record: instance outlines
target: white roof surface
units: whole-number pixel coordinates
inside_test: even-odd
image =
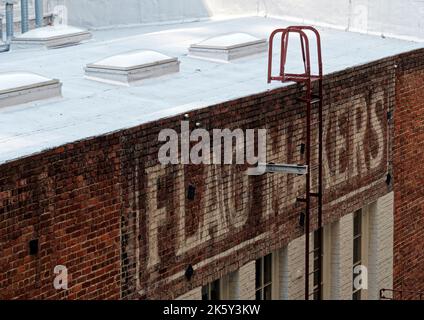
[[[16,36],[17,39],[24,39],[35,40],[48,39],[76,34],[85,32],[87,31],[76,27],[63,25],[58,25],[56,26],[48,26],[31,30],[25,33]]]
[[[52,79],[47,78],[37,74],[26,72],[6,72],[4,73],[0,73],[0,91],[12,90],[12,89],[30,86],[36,85],[48,82],[52,80]]]
[[[213,37],[203,41],[193,46],[199,47],[218,48],[226,48],[258,42],[265,41],[249,34],[243,33],[233,33],[229,34]]]
[[[63,84],[63,99],[33,102],[30,108],[26,105],[0,108],[0,163],[15,159],[78,140],[107,133],[233,99],[269,90],[284,85],[280,83],[266,84],[267,54],[248,57],[226,64],[191,58],[187,56],[189,46],[217,35],[244,32],[259,38],[267,38],[272,30],[290,25],[285,21],[256,17],[200,22],[175,25],[149,26],[98,31],[93,32],[93,40],[78,46],[68,47],[55,50],[27,49],[1,54],[0,72],[13,71],[30,71],[50,77],[60,79]],[[146,81],[140,87],[122,87],[91,81],[84,78],[83,68],[89,63],[105,56],[141,49],[156,50],[180,59],[181,63],[180,73]],[[326,29],[320,29],[322,35],[324,68],[326,74],[422,47],[424,44]],[[296,62],[294,67],[300,66],[299,50],[292,49],[288,56]]]
[[[145,66],[158,63],[162,63],[168,61],[173,58],[158,52],[149,50],[139,50],[116,55],[103,59],[94,63],[88,66],[94,66],[116,68],[129,68],[137,66]]]

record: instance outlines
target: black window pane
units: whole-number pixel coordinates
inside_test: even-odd
[[[359,211],[355,213],[354,218],[354,236],[361,234],[361,211]]]
[[[354,234],[353,247],[353,261],[354,267],[361,264],[362,256],[362,229],[362,211],[360,210],[356,212],[355,211],[353,224],[354,224],[353,230]],[[355,291],[352,296],[353,301],[354,300],[360,300],[361,298],[361,291],[359,290],[360,291]],[[353,283],[354,285],[355,278],[356,276],[353,272]],[[355,290],[355,288],[352,289]]]
[[[314,285],[316,286],[320,284],[320,270],[316,271],[314,273]]]
[[[319,261],[320,263],[319,257],[315,257],[317,258],[314,258],[313,264],[314,270],[318,269],[320,268],[320,264]]]
[[[203,286],[202,289],[202,300],[209,300],[209,292],[208,294],[209,285],[205,285],[207,286]]]
[[[272,276],[272,255],[267,255],[264,259],[264,284],[267,284],[271,282]]]
[[[218,279],[211,284],[211,295],[210,300],[219,300],[220,298],[220,282]]]
[[[313,294],[313,300],[320,300],[320,297],[319,290],[315,290]]]
[[[354,264],[360,263],[361,259],[361,237],[358,237],[354,239],[353,257],[353,260]]]
[[[256,300],[261,300],[261,290],[257,290],[259,291],[256,291]]]
[[[315,250],[319,248],[321,244],[320,236],[320,232],[319,231],[315,231],[314,234],[314,248]]]
[[[262,277],[261,279],[262,271],[262,261],[263,260],[260,259],[256,260],[256,288],[260,288],[262,285]]]
[[[264,288],[264,300],[271,300],[272,298],[272,287],[273,286],[269,285]]]
[[[361,290],[357,291],[354,293],[353,294],[352,299],[355,300],[361,300],[361,291],[359,291]]]

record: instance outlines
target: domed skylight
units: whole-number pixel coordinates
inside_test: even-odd
[[[61,96],[61,84],[59,80],[47,78],[33,73],[23,72],[10,72],[6,73],[0,73],[0,107],[8,106],[26,103],[39,100]]]
[[[49,48],[53,48],[67,46],[76,44],[80,42],[91,38],[91,33],[83,29],[65,25],[59,25],[57,26],[48,26],[31,30],[23,34],[18,35],[14,38],[13,43],[15,46],[24,47],[37,45],[41,46],[45,46]]]
[[[112,56],[87,65],[85,71],[87,78],[95,80],[123,84],[130,84],[141,80],[160,76],[171,73],[178,72],[180,63],[177,58],[173,58],[155,51],[145,50],[138,50]]]
[[[218,60],[228,61],[251,55],[265,52],[267,49],[267,41],[264,39],[260,39],[245,33],[233,33],[207,39],[199,43],[191,45],[189,49],[190,56]]]

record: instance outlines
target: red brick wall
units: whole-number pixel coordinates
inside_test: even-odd
[[[304,208],[294,200],[302,194],[304,178],[278,175],[246,177],[243,166],[161,166],[158,162],[158,132],[164,128],[175,128],[178,132],[183,115],[178,116],[69,145],[0,166],[0,298],[11,298],[173,298],[237,269],[245,263],[283,246],[304,232],[298,224],[299,214]],[[395,58],[390,58],[327,76],[325,82],[325,197],[325,224],[378,199],[392,189],[385,182],[387,173],[392,171],[392,141],[393,125],[387,121],[387,111],[393,111],[395,104]],[[297,163],[304,161],[299,147],[304,140],[304,108],[296,99],[301,96],[301,87],[291,86],[191,112],[189,118],[192,128],[197,121],[206,129],[268,129],[267,161]],[[53,267],[59,263],[69,268],[70,281],[68,293],[53,289]],[[34,257],[28,255],[28,240],[40,238],[40,253]],[[196,186],[195,200],[186,200],[186,189],[189,184]],[[184,272],[189,263],[196,268],[190,283],[184,277]]]
[[[119,168],[118,140],[111,135],[73,144],[37,155],[2,165],[0,169],[0,299],[108,299],[120,297],[120,243],[119,230],[121,205],[119,191],[119,182],[117,172]],[[68,291],[59,291],[53,287],[54,269],[58,264],[68,267],[69,280]],[[39,239],[39,253],[34,256],[29,255],[29,240]]]
[[[394,168],[395,180],[394,184],[395,194],[395,221],[394,274],[394,288],[399,290],[418,291],[424,291],[424,168],[422,164],[424,160],[424,52],[420,50],[413,53],[404,55],[399,59],[396,75],[396,107],[394,115],[395,127],[394,150]],[[407,294],[403,298],[418,299],[416,294]]]

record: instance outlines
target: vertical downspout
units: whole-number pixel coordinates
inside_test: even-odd
[[[29,19],[28,14],[29,16],[28,4],[28,0],[21,0],[21,32],[24,33],[28,32],[29,28]]]
[[[0,41],[1,39],[0,48],[0,53],[2,52],[6,52],[10,50],[10,44],[8,43],[4,44],[3,26],[3,15],[0,15]]]
[[[43,0],[35,0],[35,11],[36,27],[39,28],[43,26]]]
[[[10,43],[12,40],[14,33],[13,10],[13,2],[6,2],[6,37],[7,43]]]
[[[0,14],[0,38],[1,42],[0,49],[0,53],[2,52],[6,52],[10,50],[10,41],[11,43],[10,29],[13,33],[13,20],[12,23],[9,21],[10,17],[11,16],[7,14],[9,9],[12,13],[11,17],[13,18],[13,4],[9,4],[10,3],[6,2],[6,19],[7,17],[6,24],[6,31],[7,35],[6,38],[6,42],[5,44],[3,30],[3,15]],[[12,9],[7,6],[12,5]],[[10,23],[12,25],[11,29],[9,27]]]
[[[0,14],[0,40],[3,44],[4,41],[3,28],[3,16],[4,15]]]

